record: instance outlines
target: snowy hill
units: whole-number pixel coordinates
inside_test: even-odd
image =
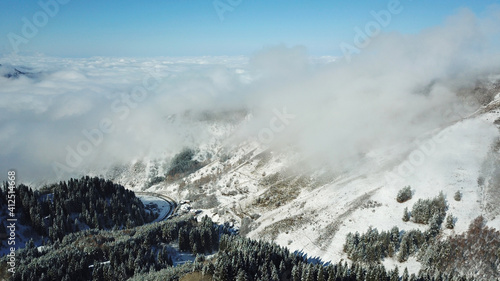
[[[256,239],[273,240],[282,245],[325,261],[335,261],[348,258],[342,249],[348,232],[365,232],[370,226],[381,231],[389,231],[394,225],[403,230],[419,229],[423,231],[427,226],[401,220],[405,207],[410,209],[417,200],[435,197],[443,190],[448,206],[448,210],[456,219],[455,229],[442,229],[444,236],[466,232],[471,221],[481,215],[485,217],[489,226],[500,230],[500,202],[498,161],[499,135],[498,122],[500,118],[498,84],[489,83],[487,103],[465,118],[457,115],[456,121],[428,132],[411,141],[368,151],[354,164],[341,170],[326,166],[319,168],[313,165],[293,146],[267,146],[256,138],[238,139],[238,129],[252,119],[252,114],[240,112],[239,118],[226,122],[214,119],[179,118],[175,121],[205,127],[211,136],[205,142],[196,144],[196,158],[205,165],[200,169],[182,178],[151,181],[156,175],[165,175],[173,154],[160,160],[139,161],[121,170],[114,171],[113,179],[135,190],[160,191],[178,200],[190,200],[193,208],[201,210],[199,217],[206,214],[219,223],[230,222],[240,229],[240,233]],[[421,265],[413,257],[401,264],[394,259],[384,259],[384,265],[408,267],[410,272],[417,272]],[[397,191],[409,184],[413,192],[413,199],[403,203],[396,202]],[[462,195],[462,199],[456,202],[454,195],[458,190]],[[486,96],[484,90],[471,90]]]
[[[215,222],[235,227],[243,236],[263,240],[271,240],[311,257],[334,262],[349,259],[343,248],[348,233],[365,233],[370,227],[387,232],[396,225],[402,233],[412,229],[427,230],[429,226],[401,220],[406,207],[410,210],[419,199],[433,198],[443,191],[448,207],[447,213],[455,218],[454,230],[441,226],[440,240],[467,231],[471,222],[481,214],[489,227],[500,229],[499,158],[500,76],[472,74],[464,80],[453,76],[399,77],[400,68],[385,68],[375,79],[371,72],[361,72],[355,61],[346,66],[339,63],[318,66],[318,72],[300,72],[278,79],[279,73],[262,78],[243,62],[235,61],[235,66],[222,71],[178,72],[167,60],[156,63],[164,79],[144,102],[129,108],[130,116],[123,116],[112,105],[123,105],[120,94],[106,96],[109,80],[94,81],[103,62],[89,62],[90,68],[83,71],[48,72],[45,79],[8,79],[6,98],[17,93],[16,83],[26,83],[25,89],[37,89],[36,99],[47,101],[45,84],[60,85],[69,75],[86,85],[90,80],[95,82],[96,97],[87,104],[83,95],[73,95],[75,106],[60,104],[65,117],[53,125],[55,136],[36,135],[32,147],[48,169],[55,163],[68,164],[68,148],[82,151],[82,163],[73,167],[67,177],[85,175],[104,177],[133,190],[164,194],[179,202],[189,200],[185,209],[200,218],[207,214]],[[109,117],[116,126],[114,133],[104,134],[87,155],[82,144],[96,139],[96,124]],[[129,87],[129,79],[137,79],[140,70],[150,70],[155,62],[141,61],[125,79],[111,76],[125,93]],[[394,258],[386,258],[382,261],[389,269],[396,265],[416,273],[422,265],[414,255],[401,264]],[[411,186],[413,198],[403,203],[396,202],[396,195],[404,186]],[[86,105],[84,112],[72,112],[80,102]],[[52,109],[46,111],[46,118],[58,118]],[[45,143],[52,148],[59,158],[44,150]],[[174,159],[179,159],[183,169],[174,169]],[[453,198],[457,191],[463,195],[459,202]],[[206,83],[192,86],[201,76]],[[188,160],[178,156],[188,150]],[[73,121],[91,119],[76,126]],[[7,126],[5,132],[20,133]],[[205,68],[204,63],[196,63],[193,67]],[[93,138],[88,139],[89,132],[94,132]],[[38,131],[25,129],[28,134]],[[67,140],[65,134],[75,136]],[[67,128],[72,134],[59,128]]]

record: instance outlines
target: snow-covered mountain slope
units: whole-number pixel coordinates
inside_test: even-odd
[[[204,164],[202,168],[182,178],[164,178],[174,153],[163,155],[155,159],[144,160],[107,172],[106,176],[133,189],[165,193],[178,200],[190,200],[193,208],[201,210],[201,215],[208,215],[220,223],[229,221],[239,227],[241,233],[257,239],[273,240],[292,249],[326,261],[335,261],[348,258],[342,249],[348,232],[365,232],[370,226],[381,231],[397,226],[402,230],[418,229],[423,230],[428,226],[402,221],[404,207],[410,209],[417,200],[435,197],[442,191],[446,197],[449,213],[457,218],[454,230],[442,229],[445,236],[466,231],[471,221],[481,214],[486,218],[488,226],[500,229],[500,176],[499,163],[500,135],[498,126],[500,122],[500,94],[473,113],[465,117],[457,115],[454,122],[426,133],[411,141],[365,152],[359,160],[342,169],[311,165],[295,146],[267,146],[256,138],[235,138],[239,128],[253,116],[247,112],[231,113],[227,112],[222,115],[239,117],[222,122],[220,118],[169,118],[185,126],[200,126],[206,128],[207,138],[201,143],[186,143],[195,148],[197,161]],[[413,199],[399,204],[395,199],[399,190],[408,184],[413,189]],[[416,272],[421,267],[413,257],[401,266],[409,268],[411,272]],[[484,91],[474,90],[485,96],[493,96],[500,91],[497,84],[490,84],[487,95]],[[384,265],[402,265],[394,260],[386,259]],[[454,200],[454,195],[458,190],[463,195],[460,201]],[[190,134],[186,130],[186,140]]]

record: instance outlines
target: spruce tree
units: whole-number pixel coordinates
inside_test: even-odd
[[[397,266],[392,271],[390,279],[390,281],[399,281],[399,270]]]
[[[455,220],[453,216],[451,215],[453,214],[449,214],[446,219],[446,227],[449,229],[454,229],[455,224]]]
[[[215,267],[214,267],[213,263],[209,262],[205,264],[202,269],[202,275],[205,276],[211,276],[213,275],[215,271]]]
[[[405,267],[402,277],[401,281],[409,281],[409,273],[407,268]]]
[[[292,281],[301,281],[301,277],[300,264],[299,264],[292,266],[292,273],[291,271],[292,277]]]
[[[411,199],[412,197],[412,193],[411,188],[410,186],[406,186],[398,192],[396,200],[398,201],[396,202],[402,203],[407,201]]]
[[[271,262],[271,266],[270,264],[271,270],[271,276],[270,281],[280,281],[277,269],[275,265]]]
[[[317,281],[326,281],[325,278],[324,273],[323,266],[321,266],[318,271]]]
[[[408,222],[410,219],[410,214],[407,207],[405,207],[404,212],[402,219],[404,222]]]
[[[404,234],[402,239],[399,252],[398,255],[398,261],[401,262],[405,262],[407,259],[409,254],[408,243],[408,238],[406,234]]]
[[[238,272],[236,279],[236,281],[248,281],[248,278],[244,270],[240,269]]]

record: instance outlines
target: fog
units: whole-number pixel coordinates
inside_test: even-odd
[[[125,163],[144,158],[167,158],[185,146],[197,146],[210,136],[206,128],[188,123],[169,123],[170,117],[183,115],[187,110],[193,113],[208,111],[216,112],[244,109],[251,113],[252,118],[236,131],[233,140],[253,139],[265,146],[281,147],[291,145],[313,160],[343,168],[349,167],[369,151],[387,149],[407,143],[444,125],[467,116],[479,106],[456,95],[459,89],[473,86],[477,79],[500,73],[499,34],[500,21],[497,12],[480,19],[466,9],[448,19],[443,25],[428,29],[417,34],[381,33],[349,60],[342,58],[310,58],[305,47],[280,45],[263,48],[250,57],[213,57],[141,59],[113,58],[65,59],[60,58],[3,56],[0,61],[3,66],[21,67],[34,75],[0,79],[0,170],[16,169],[21,180],[49,180],[105,168],[116,163]]]

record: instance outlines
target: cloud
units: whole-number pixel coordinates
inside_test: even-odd
[[[169,155],[190,144],[185,138],[186,134],[203,137],[202,129],[167,122],[167,117],[173,114],[180,114],[189,109],[196,111],[233,106],[236,98],[231,96],[242,83],[239,78],[245,73],[235,71],[246,60],[241,58],[193,58],[171,59],[167,58],[150,60],[101,58],[81,59],[63,59],[43,57],[8,57],[3,59],[13,65],[28,65],[41,74],[35,79],[21,77],[15,80],[0,77],[2,87],[0,91],[0,123],[1,170],[16,169],[28,180],[53,179],[59,176],[54,171],[54,164],[67,176],[103,169],[115,163],[127,163],[135,159]]]
[[[341,169],[350,165],[367,153],[374,150],[386,150],[406,143],[411,144],[416,138],[470,114],[474,107],[466,106],[457,94],[458,90],[475,84],[476,80],[494,73],[500,73],[499,45],[491,45],[494,38],[498,38],[498,17],[480,19],[466,9],[447,19],[443,25],[425,30],[415,35],[392,33],[383,34],[373,39],[372,43],[350,62],[340,60],[323,67],[289,67],[295,63],[280,63],[296,58],[296,65],[302,65],[303,57],[295,56],[296,50],[265,49],[257,55],[258,59],[249,62],[268,62],[271,73],[260,79],[264,87],[255,86],[256,90],[249,96],[254,107],[266,112],[286,107],[288,111],[296,116],[285,132],[275,135],[278,146],[283,143],[292,143],[315,160],[327,161]],[[272,115],[261,120],[253,134],[258,134],[259,128],[266,127]],[[292,68],[293,79],[279,79],[275,73],[287,73]],[[275,59],[277,52],[281,52],[280,59]]]
[[[494,13],[484,20],[464,9],[442,25],[414,35],[393,33],[381,34],[349,62],[340,59],[335,61],[311,60],[304,47],[266,47],[249,58],[239,57],[164,58],[150,59],[108,58],[70,59],[39,57],[3,57],[1,64],[27,66],[40,75],[35,78],[23,77],[14,80],[0,77],[0,147],[0,170],[16,168],[29,180],[57,178],[54,167],[70,175],[103,169],[115,163],[125,163],[145,157],[165,158],[187,145],[197,146],[214,135],[200,123],[188,121],[208,112],[224,112],[246,108],[254,117],[238,129],[237,137],[258,140],[263,129],[270,129],[272,134],[270,145],[281,147],[290,144],[315,162],[327,162],[339,169],[349,169],[370,152],[376,150],[386,150],[412,142],[420,136],[467,115],[473,108],[463,106],[457,90],[474,84],[477,79],[499,71],[500,59],[495,39],[498,34],[498,16]],[[276,114],[284,110],[295,117],[282,129]]]

